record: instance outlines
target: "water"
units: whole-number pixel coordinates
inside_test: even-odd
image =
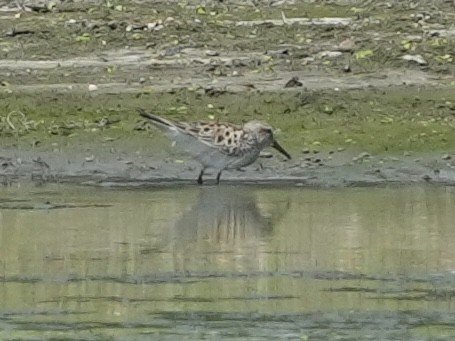
[[[326,190],[219,186],[165,189],[121,190],[55,186],[2,188],[0,195],[0,340],[247,340],[453,340],[455,336],[455,311],[452,301],[455,294],[455,189],[439,187],[357,188]]]

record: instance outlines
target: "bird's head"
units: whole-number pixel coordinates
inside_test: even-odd
[[[256,140],[261,149],[270,146],[274,148],[284,155],[289,159],[291,159],[290,155],[275,139],[273,134],[273,130],[271,126],[265,123],[258,121],[250,121],[244,125],[244,130],[253,136]]]

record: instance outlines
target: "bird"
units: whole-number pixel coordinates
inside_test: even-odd
[[[186,152],[202,165],[197,181],[202,186],[204,173],[208,169],[214,169],[217,171],[216,184],[219,184],[221,175],[224,170],[234,169],[238,169],[249,165],[256,161],[263,149],[270,146],[274,148],[284,155],[287,159],[291,159],[291,155],[278,143],[274,137],[272,127],[265,123],[258,121],[249,121],[242,126],[229,123],[215,121],[209,122],[176,122],[145,111],[144,109],[138,109],[139,115],[166,133],[165,134],[174,140],[177,146],[183,147]]]

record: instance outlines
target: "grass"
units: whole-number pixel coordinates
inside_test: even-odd
[[[277,129],[278,139],[289,149],[295,152],[305,148],[332,150],[339,148],[367,151],[373,153],[413,151],[419,152],[455,150],[455,122],[455,92],[449,88],[445,90],[430,88],[390,88],[383,91],[369,89],[353,91],[256,93],[242,94],[227,94],[216,97],[210,97],[184,90],[174,93],[151,93],[138,95],[122,94],[117,96],[103,95],[69,95],[63,96],[1,95],[0,114],[4,119],[13,109],[23,112],[30,126],[36,126],[34,130],[16,131],[6,127],[0,132],[3,136],[3,144],[39,140],[42,145],[51,142],[57,136],[71,144],[84,144],[88,134],[99,141],[111,137],[122,140],[145,135],[134,130],[140,121],[135,108],[142,107],[155,113],[177,120],[208,120],[212,118],[241,124],[249,120],[256,119],[266,121]],[[107,127],[100,126],[98,121],[107,116],[113,123]],[[15,126],[20,126],[16,121]]]

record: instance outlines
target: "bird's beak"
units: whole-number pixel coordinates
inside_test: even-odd
[[[282,147],[281,146],[276,140],[274,140],[272,146],[274,148],[284,155],[289,159],[291,159],[291,157],[289,153]]]

